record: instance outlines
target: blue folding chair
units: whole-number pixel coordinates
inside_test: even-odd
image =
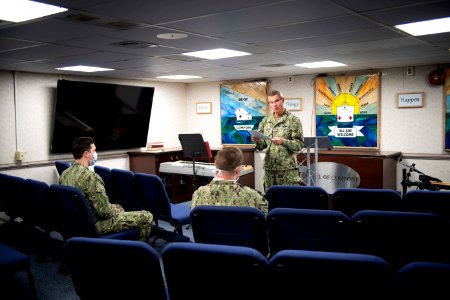
[[[436,215],[428,213],[389,211],[365,210],[358,212],[350,218],[349,229],[349,247],[354,252],[365,253],[379,256],[389,262],[393,267],[397,269],[410,262],[421,260],[430,261],[441,261],[449,257],[446,246],[448,238],[447,225]]]
[[[247,247],[193,243],[171,243],[162,250],[162,258],[163,264],[170,300],[191,299],[201,300],[222,299],[267,299],[267,259],[257,250]],[[189,272],[195,272],[196,276],[192,276]]]
[[[271,256],[282,250],[289,249],[315,250],[328,251],[346,251],[347,229],[349,219],[345,214],[339,211],[328,210],[308,209],[276,208],[267,213],[267,222],[269,245]]]
[[[31,267],[30,260],[28,256],[9,246],[0,242],[0,277],[6,276],[10,276],[17,272],[26,272],[30,288],[31,299],[37,299],[37,296],[34,279],[33,275],[31,271]],[[20,297],[17,295],[8,295],[7,287],[1,285],[1,281],[0,284],[2,297],[11,299]]]
[[[119,169],[111,169],[111,181],[117,196],[119,203],[121,204],[125,211],[136,211],[143,210],[143,206],[139,197],[136,191],[136,185],[134,177],[135,173],[129,170]]]
[[[281,207],[286,208],[316,209],[329,209],[328,194],[322,187],[314,186],[290,186],[276,185],[270,187],[267,191],[265,196],[268,202],[268,207],[269,211],[275,208]]]
[[[271,299],[295,299],[308,298],[312,295],[319,298],[368,299],[378,299],[391,293],[394,276],[394,271],[391,265],[381,258],[373,255],[353,253],[313,251],[305,250],[282,250],[269,259],[269,279]]]
[[[160,256],[156,250],[146,243],[141,241],[118,240],[91,238],[73,237],[66,241],[64,248],[64,256],[77,295],[82,299],[145,299],[168,300],[160,260]]]
[[[55,202],[57,210],[61,217],[62,227],[63,225],[62,234],[65,241],[72,237],[97,237],[117,239],[125,239],[138,240],[139,228],[132,228],[100,235],[96,233],[95,224],[89,208],[83,193],[77,187],[65,186],[57,184],[52,184],[50,187],[50,192]]]
[[[111,169],[103,166],[98,165],[94,165],[94,170],[102,179],[104,183],[106,193],[108,196],[110,203],[119,204],[120,204],[120,202],[117,197],[115,188],[114,188],[111,177],[112,177],[111,173]]]
[[[61,175],[64,171],[65,170],[71,166],[71,163],[67,162],[68,161],[56,160],[55,163],[56,168],[59,175]]]
[[[341,211],[346,214],[349,218],[357,212],[363,210],[374,210],[397,211],[401,209],[401,194],[395,190],[387,189],[352,188],[342,188],[335,191],[332,196],[331,205],[331,209]]]
[[[157,175],[142,173],[135,173],[134,177],[136,182],[137,193],[141,200],[144,209],[151,212],[154,218],[155,225],[151,234],[166,240],[179,239],[186,240],[186,237],[183,238],[183,226],[190,224],[191,220],[190,215],[190,207],[183,204],[171,204],[163,182]],[[174,233],[179,236],[168,235],[166,230],[160,226],[159,221],[163,221],[168,223],[174,227]]]
[[[267,256],[269,252],[266,222],[264,213],[258,209],[253,207],[235,206],[211,206],[204,205],[194,207],[191,211],[191,222],[194,239],[196,243],[203,243],[229,245],[250,247],[260,251],[263,255]]]

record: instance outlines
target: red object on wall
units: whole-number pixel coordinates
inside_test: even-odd
[[[429,83],[433,85],[442,85],[445,81],[445,70],[443,69],[438,69],[431,72],[430,73],[428,77]]]

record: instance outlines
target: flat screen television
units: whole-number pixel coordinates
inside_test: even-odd
[[[85,136],[93,137],[98,151],[129,149],[137,148],[146,146],[154,92],[154,87],[147,87],[65,80],[57,80],[57,91],[52,140],[50,149],[51,153],[71,153],[72,142],[76,137]]]

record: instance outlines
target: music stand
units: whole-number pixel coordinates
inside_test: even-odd
[[[334,148],[328,136],[318,136],[316,137],[304,137],[304,146],[307,150],[307,185],[311,187],[311,174],[310,149],[312,147],[316,148],[315,149],[314,172],[313,170],[314,176],[314,181],[312,185],[314,186],[316,182],[317,170],[318,156],[319,149],[326,149],[330,150]]]
[[[205,143],[201,134],[195,133],[197,134],[179,134],[178,137],[180,141],[184,155],[185,157],[189,157],[192,159],[193,167],[193,186],[195,191],[197,185],[196,176],[195,161],[196,157],[206,157],[208,156],[206,147]]]

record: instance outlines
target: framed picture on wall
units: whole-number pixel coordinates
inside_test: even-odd
[[[444,111],[445,113],[444,119],[445,125],[445,138],[444,136],[445,142],[445,151],[450,151],[450,69],[447,69],[445,73],[445,99],[444,103],[445,107]]]
[[[302,109],[302,99],[300,98],[286,98],[285,97],[284,106],[287,110],[294,111],[301,111]]]
[[[251,139],[251,136],[248,130],[257,130],[260,123],[265,116],[267,111],[266,99],[267,91],[267,81],[256,81],[254,82],[244,82],[229,84],[220,84],[220,91],[221,125],[221,138],[222,144],[254,144]]]
[[[380,111],[379,107],[380,87],[380,79],[378,74],[367,74],[369,75],[349,76],[335,76],[317,77],[315,81],[315,92],[316,136],[328,136],[335,148],[368,148],[379,149],[379,133]]]
[[[212,102],[197,102],[196,105],[196,113],[199,114],[211,114],[212,112]]]

